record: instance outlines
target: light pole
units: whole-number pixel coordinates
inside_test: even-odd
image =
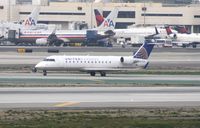
[[[93,27],[93,2],[91,2],[91,30]]]
[[[11,3],[10,5],[10,0],[8,2],[8,22],[10,22],[10,9]]]
[[[145,26],[146,22],[145,19],[146,21],[145,17],[146,15],[146,11],[147,9],[145,3],[145,2],[144,0],[144,4],[142,8],[144,20],[144,22],[143,26]]]

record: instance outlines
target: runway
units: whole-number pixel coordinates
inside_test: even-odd
[[[59,87],[61,88],[53,87],[44,88],[38,87],[32,88],[0,88],[0,108],[4,109],[15,108],[29,108],[58,109],[62,108],[70,109],[93,108],[103,108],[107,107],[111,108],[130,107],[195,107],[200,106],[200,88],[196,87],[153,87],[155,88],[149,87]]]

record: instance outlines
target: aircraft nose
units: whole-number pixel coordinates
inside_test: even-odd
[[[45,67],[44,63],[43,62],[39,62],[35,67],[36,69],[40,69]]]

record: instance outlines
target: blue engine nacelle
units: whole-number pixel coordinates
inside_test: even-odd
[[[98,38],[98,34],[96,30],[87,30],[86,37],[87,46],[88,45],[92,45],[90,44],[94,45],[95,44],[96,45]]]
[[[95,30],[87,30],[86,36],[87,40],[92,40],[90,39],[94,40],[92,39],[97,39],[98,35],[98,32]]]

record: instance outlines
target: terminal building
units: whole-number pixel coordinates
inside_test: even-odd
[[[190,32],[200,33],[200,2],[197,0],[151,0],[149,3],[149,0],[95,0],[0,0],[0,12],[1,16],[0,18],[0,22],[15,22],[22,21],[36,6],[40,6],[40,14],[38,18],[39,23],[43,23],[51,25],[55,24],[57,29],[77,29],[92,28],[96,27],[96,23],[94,15],[94,9],[99,9],[105,17],[115,8],[118,8],[119,11],[118,16],[115,20],[116,24],[116,29],[122,28],[126,28],[131,25],[185,25]]]

